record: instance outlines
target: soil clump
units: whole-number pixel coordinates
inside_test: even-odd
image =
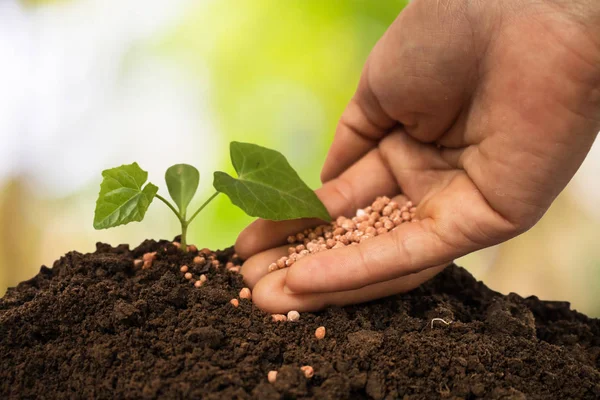
[[[68,253],[49,268],[43,266],[37,276],[9,290],[0,301],[0,398],[102,398],[301,399],[425,399],[429,398],[548,399],[600,399],[600,321],[571,310],[569,304],[495,293],[458,266],[452,265],[429,282],[408,293],[360,305],[330,309],[317,313],[303,313],[297,322],[275,322],[246,299],[240,299],[238,308],[230,303],[244,286],[241,275],[224,267],[228,262],[241,265],[231,249],[214,252],[222,267],[193,263],[194,253],[182,254],[170,241],[146,241],[132,251],[127,245],[115,247],[99,243],[94,254]],[[154,250],[157,254],[150,269],[134,268],[134,260]],[[185,264],[195,276],[205,274],[208,280],[196,288],[179,270]],[[315,328],[324,326],[328,333],[322,341],[315,338]],[[315,375],[307,379],[300,367],[312,365]],[[268,383],[267,373],[278,370],[276,382]]]

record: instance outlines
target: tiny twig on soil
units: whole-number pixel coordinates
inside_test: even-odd
[[[453,323],[453,321],[447,322],[444,319],[440,318],[433,318],[431,321],[431,329],[433,329],[433,323],[437,321],[442,322],[446,325],[449,325]]]

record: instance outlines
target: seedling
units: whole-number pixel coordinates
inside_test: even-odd
[[[220,193],[226,194],[234,204],[251,216],[277,221],[301,218],[317,218],[328,221],[332,219],[324,206],[315,194],[301,179],[282,154],[274,150],[248,143],[230,142],[230,153],[232,164],[238,176],[235,178],[224,172],[218,171],[214,173],[213,187],[217,190],[188,218],[188,207],[198,188],[200,175],[197,169],[187,164],[176,164],[166,170],[165,178],[169,194],[175,205],[159,194],[157,186],[147,181],[148,173],[134,163],[102,171],[103,178],[95,210],[94,229],[106,229],[142,220],[153,199],[157,198],[169,207],[177,217],[181,225],[181,250],[185,252],[187,248],[186,236],[188,226],[205,207]]]

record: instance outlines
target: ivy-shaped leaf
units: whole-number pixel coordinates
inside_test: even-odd
[[[237,142],[232,142],[230,146],[231,161],[239,177],[235,178],[223,172],[218,171],[214,173],[214,186],[216,190],[226,194],[234,204],[251,216],[272,220],[284,220],[302,218],[319,218],[327,221],[331,220],[328,211],[316,195],[301,179],[282,154],[276,151],[252,144]]]
[[[144,188],[143,186],[146,181],[148,173],[140,168],[138,164],[134,162],[133,164],[126,165],[102,171],[103,180],[100,187],[100,191],[96,206],[94,220],[94,229],[104,229],[121,225],[134,221],[141,221],[159,188],[149,182]]]

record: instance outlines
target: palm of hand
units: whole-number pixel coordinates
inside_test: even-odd
[[[507,240],[534,225],[581,164],[598,130],[600,49],[571,18],[559,13],[545,13],[537,5],[519,10],[519,16],[497,9],[447,10],[442,19],[426,2],[416,2],[403,12],[374,49],[367,63],[357,94],[344,113],[322,174],[326,185],[318,193],[333,214],[346,214],[381,194],[403,193],[418,204],[419,222],[351,248],[318,254],[288,269],[266,276],[263,268],[284,249],[269,250],[252,257],[242,270],[255,291],[254,299],[261,308],[274,312],[292,308],[308,309],[367,300],[410,289],[432,276],[451,260],[472,251]],[[254,242],[249,238],[264,232],[290,234],[305,226],[297,222],[280,224],[258,221],[239,237],[237,249],[245,257],[278,244],[272,239]],[[295,293],[283,291],[285,285]]]

